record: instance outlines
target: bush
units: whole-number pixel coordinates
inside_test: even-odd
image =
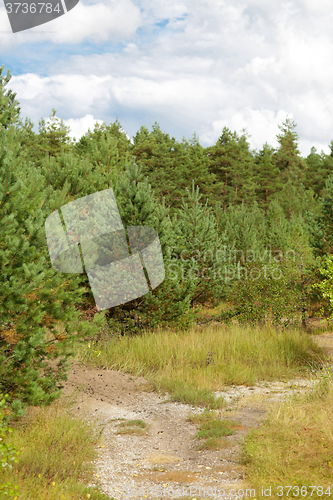
[[[8,397],[7,393],[4,397],[0,392],[0,461],[2,469],[7,468],[10,470],[12,469],[12,464],[18,462],[18,455],[21,453],[13,447],[7,444],[5,440],[7,433],[11,433],[12,429],[8,425],[8,407],[6,403]],[[10,497],[18,494],[17,487],[8,482],[1,484],[0,480],[0,491],[1,497]]]

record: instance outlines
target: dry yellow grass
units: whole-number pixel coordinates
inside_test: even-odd
[[[277,499],[287,494],[286,485],[291,486],[288,496],[296,496],[310,498],[329,498],[333,493],[333,384],[332,374],[326,368],[319,376],[319,384],[308,394],[292,398],[274,407],[271,411],[266,422],[259,428],[253,431],[247,436],[244,447],[244,462],[247,466],[247,479],[255,488],[258,494],[258,498],[262,498],[261,491],[262,486],[266,489],[271,488],[270,498]],[[279,486],[285,486],[282,490]]]
[[[235,325],[231,327],[206,327],[199,331],[194,328],[185,332],[163,331],[148,332],[133,337],[109,338],[107,342],[91,343],[84,346],[77,356],[78,361],[101,367],[106,367],[146,377],[155,389],[169,392],[174,399],[192,404],[220,408],[223,401],[216,401],[211,392],[225,385],[253,385],[259,381],[287,380],[300,376],[310,375],[310,368],[318,365],[320,359],[325,359],[324,351],[314,342],[310,336],[296,329],[279,331],[270,326],[263,328],[254,328]]]
[[[99,491],[98,487],[87,487],[93,476],[93,469],[92,462],[96,455],[95,449],[99,438],[99,433],[83,418],[74,417],[71,411],[71,401],[67,399],[66,403],[57,402],[46,408],[30,408],[26,416],[18,422],[10,424],[14,431],[6,437],[6,442],[10,445],[21,451],[18,463],[14,465],[11,471],[6,468],[0,471],[0,485],[9,482],[18,486],[19,493],[17,500],[77,500],[85,498],[92,500],[111,500]]]

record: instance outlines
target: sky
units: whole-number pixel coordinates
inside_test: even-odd
[[[21,117],[31,119],[37,133],[39,119],[50,117],[53,107],[71,130],[70,135],[78,140],[97,122],[109,124],[117,119],[129,137],[133,137],[143,124],[151,130],[156,121],[163,131],[180,141],[184,137],[190,140],[195,133],[203,147],[214,145],[225,126],[240,134],[246,129],[251,148],[260,150],[265,142],[274,147],[278,146],[276,137],[284,120],[289,116],[296,124],[301,154],[306,157],[314,147],[329,154],[329,145],[333,138],[333,2],[329,0],[231,0],[80,0],[77,6],[64,15],[45,24],[17,33],[12,33],[4,3],[0,2],[0,64],[13,75],[8,87],[16,93],[21,109]]]

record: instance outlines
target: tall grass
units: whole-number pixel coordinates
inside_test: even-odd
[[[188,331],[178,332],[161,330],[132,337],[110,338],[94,344],[89,344],[78,353],[77,360],[87,364],[118,370],[146,377],[156,389],[167,391],[174,395],[184,393],[177,399],[186,400],[186,392],[191,392],[192,396],[197,398],[196,404],[209,399],[209,391],[218,390],[224,385],[252,385],[261,380],[290,379],[301,375],[306,376],[311,366],[318,366],[318,360],[325,357],[322,349],[315,344],[310,336],[296,329],[279,331],[271,327],[259,328],[236,326],[210,327],[200,330],[194,328]],[[212,398],[210,407],[214,407]]]
[[[68,399],[54,403],[48,407],[28,409],[27,416],[12,424],[13,431],[7,438],[8,444],[21,451],[18,462],[10,472],[6,469],[0,471],[0,484],[10,481],[18,487],[17,500],[77,500],[81,499],[100,500],[111,500],[107,496],[101,493],[97,486],[93,487],[87,485],[96,483],[92,462],[96,456],[96,447],[99,437],[97,430],[82,417],[74,417],[71,411],[71,403]]]
[[[258,498],[262,498],[262,486],[267,490],[265,497],[278,499],[287,495],[286,485],[291,486],[288,495],[306,498],[330,498],[333,493],[332,487],[333,471],[333,380],[332,373],[324,368],[324,373],[320,374],[318,383],[311,392],[303,396],[294,397],[274,408],[270,413],[266,422],[258,429],[252,430],[245,440],[243,461],[247,466],[247,480],[256,491]],[[271,494],[268,495],[268,487],[271,487]],[[277,487],[284,486],[283,491]]]

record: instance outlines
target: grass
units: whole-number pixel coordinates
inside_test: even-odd
[[[212,391],[220,390],[222,385],[254,385],[257,381],[289,380],[299,376],[310,376],[310,368],[318,367],[321,359],[325,357],[322,349],[306,334],[296,329],[279,331],[270,326],[257,328],[234,325],[230,327],[224,326],[207,327],[200,330],[194,328],[186,332],[164,331],[147,332],[133,337],[109,338],[105,341],[84,346],[78,354],[76,360],[89,365],[118,370],[140,376],[145,376],[155,390],[170,393],[173,400],[210,408],[220,408],[223,404],[223,399],[216,399]]]
[[[236,422],[226,419],[220,420],[218,411],[209,411],[205,410],[203,413],[190,415],[187,419],[187,421],[197,424],[199,426],[199,430],[195,436],[195,438],[201,440],[197,450],[217,450],[226,447],[229,443],[223,438],[235,434],[235,430],[241,426]]]
[[[130,420],[123,422],[119,423],[117,427],[119,427],[115,434],[133,434],[138,435],[147,434],[147,424],[138,418],[137,420]]]
[[[50,407],[36,408],[29,408],[25,417],[11,424],[13,432],[6,437],[6,442],[17,449],[21,449],[18,463],[13,465],[13,469],[9,471],[5,469],[0,471],[0,484],[8,482],[18,486],[19,495],[15,498],[19,500],[77,500],[81,499],[100,500],[111,500],[109,497],[100,492],[98,486],[88,486],[97,482],[95,478],[92,463],[96,456],[96,447],[99,439],[100,433],[83,418],[75,417],[71,411],[74,401],[67,398],[53,403]]]
[[[252,385],[259,381],[290,380],[298,376],[311,376],[325,358],[323,350],[314,343],[309,335],[295,329],[278,331],[270,327],[254,328],[235,326],[228,327],[210,327],[182,332],[159,331],[145,333],[136,337],[110,338],[106,341],[88,344],[78,353],[76,360],[93,366],[104,367],[146,377],[154,389],[169,392],[173,400],[206,407],[204,412],[190,416],[189,420],[198,425],[197,439],[199,449],[221,449],[226,445],[227,437],[237,430],[237,423],[221,418],[218,409],[224,405],[222,398],[215,398],[213,391],[220,390],[222,385]],[[277,487],[281,485],[308,486],[307,497],[316,498],[329,496],[325,492],[333,479],[333,386],[331,373],[325,368],[318,377],[320,381],[314,390],[305,397],[294,398],[272,409],[266,422],[261,427],[250,432],[244,440],[243,462],[247,465],[247,480],[260,496],[261,486],[272,489],[271,498],[279,498]],[[76,500],[88,498],[92,500],[111,500],[98,489],[94,474],[93,466],[99,435],[95,427],[82,418],[74,417],[71,409],[73,401],[61,400],[46,408],[30,408],[26,417],[15,423],[13,433],[8,436],[7,443],[23,451],[12,471],[0,470],[0,484],[10,481],[19,487],[18,500]],[[142,420],[120,421],[116,432],[139,434],[147,432],[147,425]],[[324,486],[323,496],[321,490],[309,491],[311,485]]]
[[[333,494],[332,486],[333,472],[333,379],[332,374],[327,368],[318,376],[318,383],[313,390],[305,395],[291,398],[277,407],[273,408],[264,424],[259,428],[251,431],[246,438],[244,444],[243,463],[247,465],[247,481],[257,490],[257,498],[262,498],[261,487],[272,488],[270,498],[282,498],[277,493],[283,491],[277,486],[286,485],[291,485],[289,496],[302,496],[308,498],[327,498]],[[285,487],[282,495],[288,494]],[[317,489],[320,485],[324,490]]]

